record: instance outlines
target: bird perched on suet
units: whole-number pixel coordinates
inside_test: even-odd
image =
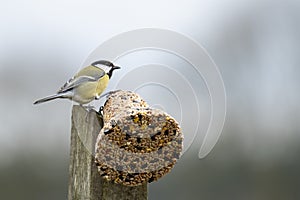
[[[120,69],[120,67],[116,66],[112,63],[108,61],[104,60],[100,60],[92,63],[91,65],[84,68],[79,71],[75,76],[70,79],[58,90],[56,94],[40,99],[34,102],[34,104],[37,104],[59,98],[64,98],[69,99],[78,103],[81,105],[86,104],[96,99],[99,99],[101,94],[106,88],[111,77],[115,69]],[[100,65],[108,67],[107,71],[97,66]]]

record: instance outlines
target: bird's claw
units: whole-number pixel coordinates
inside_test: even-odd
[[[100,106],[99,111],[97,111],[101,114],[103,114],[104,106]]]

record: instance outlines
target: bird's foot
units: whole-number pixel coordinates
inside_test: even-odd
[[[87,112],[91,112],[89,111],[95,110],[96,111],[94,106],[90,105],[81,105]]]

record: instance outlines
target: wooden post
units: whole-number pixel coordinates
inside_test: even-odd
[[[71,200],[133,200],[147,200],[147,184],[134,187],[130,187],[104,180],[100,175],[97,169],[94,156],[96,139],[103,125],[102,117],[96,112],[92,110],[88,112],[87,110],[80,106],[73,106],[72,115],[71,141],[70,154],[69,179],[69,184],[68,199]]]

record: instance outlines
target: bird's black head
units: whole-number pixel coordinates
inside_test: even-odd
[[[95,66],[99,64],[99,65],[103,65],[111,67],[115,66],[114,65],[112,62],[104,60],[98,60],[100,61],[96,61],[91,64],[93,66]]]
[[[95,66],[99,64],[100,65],[104,65],[110,67],[110,69],[107,73],[107,74],[109,77],[110,79],[112,75],[114,70],[116,69],[120,69],[120,68],[119,66],[115,66],[112,62],[104,60],[98,60],[100,61],[96,61],[91,64],[93,66]]]

